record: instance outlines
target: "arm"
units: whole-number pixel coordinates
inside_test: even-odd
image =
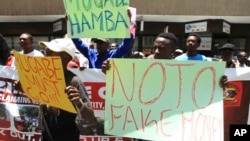
[[[110,58],[120,58],[128,54],[129,54],[129,53],[131,50],[132,43],[134,39],[132,38],[134,38],[132,34],[130,34],[130,38],[128,38],[124,39],[122,43],[117,47],[117,49],[111,51],[113,51],[112,54]]]
[[[0,60],[2,60],[2,62],[1,61],[0,63],[4,63],[2,64],[5,65],[5,64],[8,59],[9,58],[11,49],[9,48],[6,42],[2,36],[0,36],[0,55],[1,59]]]
[[[72,40],[75,45],[77,49],[78,50],[85,56],[87,57],[88,56],[89,48],[90,50],[89,46],[80,39],[78,38],[74,38],[76,39],[72,39]]]
[[[69,100],[73,103],[78,111],[82,118],[88,121],[92,124],[95,124],[96,122],[96,121],[93,109],[92,110],[91,106],[87,93],[83,84],[80,79],[75,79],[73,83],[71,84],[75,86],[70,86],[66,87],[66,91],[68,95]]]
[[[106,74],[106,71],[110,69],[110,59],[108,59],[104,61],[102,65],[102,69],[101,67],[103,73]]]

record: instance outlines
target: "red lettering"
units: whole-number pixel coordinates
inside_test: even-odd
[[[140,103],[142,103],[144,105],[150,105],[155,103],[163,94],[165,90],[166,84],[166,72],[165,67],[161,64],[163,63],[156,63],[158,62],[151,64],[146,70],[142,77],[142,78],[139,88],[139,99]],[[143,87],[143,83],[146,77],[149,72],[154,66],[159,66],[162,73],[162,80],[159,80],[159,81],[161,85],[159,89],[160,91],[158,95],[157,96],[157,92],[156,92],[151,96],[155,96],[156,97],[148,101],[143,101],[142,98],[142,90],[144,89]],[[154,89],[158,90],[157,88]],[[149,94],[147,93],[146,93],[144,94]]]
[[[127,101],[132,101],[133,97],[133,91],[132,94],[130,97],[130,99],[128,96],[125,90],[124,85],[121,79],[119,71],[115,63],[113,62],[115,61],[112,61],[112,65],[114,68],[113,74],[111,75],[113,75],[112,80],[113,78],[112,83],[112,97],[114,97],[115,88],[115,84],[118,84],[113,82],[115,82],[115,72],[117,75],[118,79],[121,86],[121,87],[123,94],[125,97]],[[134,85],[134,80],[135,76],[134,65],[133,66],[133,70],[132,74],[133,80],[132,84]]]
[[[135,129],[138,130],[140,130],[138,128],[138,124],[137,126],[136,122],[133,111],[132,110],[129,105],[126,110],[124,123],[123,128],[123,130],[125,130],[126,124],[129,123],[134,123]],[[128,116],[130,112],[130,114],[132,119],[129,119]]]
[[[123,107],[124,106],[115,106],[111,104],[110,106],[111,114],[111,126],[109,130],[110,130],[110,131],[114,129],[115,125],[115,120],[116,120],[122,117],[121,115],[117,115],[119,116],[115,115],[114,109],[117,108],[119,109]]]
[[[192,98],[194,105],[198,108],[204,108],[211,104],[213,101],[215,95],[216,79],[215,77],[216,73],[215,69],[212,67],[206,67],[208,68],[204,68],[199,71],[198,72],[197,76],[195,77],[192,88]],[[199,77],[200,79],[201,74],[205,72],[207,70],[211,71],[212,75],[212,92],[207,91],[203,93],[197,94],[196,95],[195,89],[196,91],[196,86],[197,82]],[[206,103],[208,104],[204,104],[204,106],[199,105],[198,103],[198,99],[200,99],[202,97],[208,97],[209,95],[209,98],[204,98],[202,99],[207,99],[210,100]],[[204,102],[203,100],[202,104],[206,102]],[[205,85],[208,86],[209,86],[209,85]],[[209,84],[209,82],[207,83]],[[200,96],[197,96],[198,95]]]
[[[164,136],[169,137],[173,135],[165,133],[164,128],[165,130],[165,125],[171,124],[171,122],[167,122],[163,123],[164,119],[164,118],[168,119],[166,118],[168,117],[164,117],[165,113],[167,113],[171,111],[172,110],[163,110],[160,114],[160,123],[161,127],[160,125],[161,132]],[[167,126],[166,128],[168,128]]]
[[[182,90],[182,74],[181,67],[189,67],[195,65],[193,64],[167,64],[167,66],[177,66],[178,68],[178,72],[179,76],[178,74],[179,78],[179,91],[178,96],[179,94],[178,98],[179,97],[178,99],[177,108],[180,106],[182,93],[181,94]]]

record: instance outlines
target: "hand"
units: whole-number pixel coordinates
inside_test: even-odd
[[[219,83],[220,87],[225,88],[228,82],[228,79],[226,75],[222,75],[224,76],[221,76]]]
[[[106,71],[110,69],[111,65],[110,67],[110,59],[108,59],[104,61],[102,65],[102,71],[105,75],[106,73]]]
[[[24,93],[24,92],[21,85],[20,81],[18,80],[19,81],[14,81],[13,86],[15,90],[19,91]]]
[[[132,14],[130,10],[131,9],[127,9],[127,13],[130,20],[131,23],[131,21]]]
[[[83,103],[80,96],[78,89],[72,86],[67,86],[65,90],[68,95],[69,100],[75,105],[79,108],[81,107]]]

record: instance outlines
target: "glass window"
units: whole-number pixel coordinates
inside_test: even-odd
[[[236,47],[236,50],[245,50],[246,44],[246,38],[232,38],[231,41]]]
[[[143,48],[152,48],[153,47],[153,43],[155,39],[155,36],[144,36],[143,39]]]
[[[49,37],[47,36],[33,36],[33,41],[34,39],[33,44],[34,49],[40,50],[44,48],[40,47],[38,43],[40,42],[38,41],[49,41]]]
[[[12,37],[8,37],[4,36],[4,38],[9,48],[13,48],[12,39]]]

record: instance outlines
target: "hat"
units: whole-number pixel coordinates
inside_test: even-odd
[[[224,44],[221,48],[221,50],[226,49],[236,50],[235,49],[235,45],[228,43]]]
[[[105,38],[95,38],[95,41],[100,40],[104,42],[109,43],[109,39]]]
[[[182,53],[184,52],[180,49],[176,49],[175,52]]]
[[[63,52],[63,51],[67,53],[73,58],[75,57],[75,46],[71,39],[56,39],[52,40],[50,42],[40,41],[39,44],[41,47],[47,47],[51,50],[55,52]]]

